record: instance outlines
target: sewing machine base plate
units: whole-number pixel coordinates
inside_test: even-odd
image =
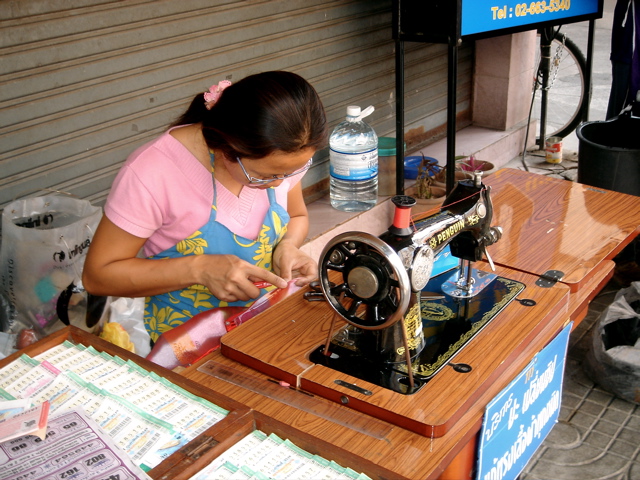
[[[497,277],[475,296],[467,299],[460,299],[446,295],[442,298],[431,299],[427,298],[421,300],[421,310],[425,347],[412,361],[412,366],[414,385],[410,387],[405,363],[395,364],[384,362],[377,362],[361,352],[359,345],[371,337],[370,333],[348,325],[342,328],[333,338],[329,347],[330,355],[325,355],[325,345],[321,345],[311,353],[310,360],[316,363],[402,394],[415,394],[439,371],[448,365],[460,372],[471,371],[467,366],[452,363],[452,358],[514,299],[526,287],[522,283],[501,277]],[[441,278],[435,277],[425,287],[426,291],[438,293],[443,282]]]

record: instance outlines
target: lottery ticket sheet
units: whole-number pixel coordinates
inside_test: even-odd
[[[0,370],[0,400],[30,399],[33,404],[49,401],[52,416],[80,408],[86,417],[90,418],[143,470],[147,472],[228,414],[227,410],[189,392],[153,372],[146,371],[133,362],[81,345],[66,341],[32,358],[24,354]]]
[[[130,460],[127,454],[118,447],[106,433],[80,409],[49,417],[47,436],[43,439],[29,435],[17,438],[0,444],[0,480],[12,480],[18,478],[27,478],[31,480],[49,480],[62,478],[76,480],[90,479],[95,480],[107,480],[116,478],[120,480],[147,480],[151,478]]]
[[[274,434],[267,435],[259,430],[254,430],[222,454],[189,480],[286,480],[372,480],[366,474],[360,473],[318,456],[305,451],[287,439],[283,440]]]
[[[48,401],[39,404],[31,408],[16,412],[20,408],[12,409],[5,406],[22,401],[17,400],[12,402],[0,402],[0,412],[6,413],[7,417],[0,420],[0,443],[4,442],[26,435],[34,435],[44,440],[46,434],[50,405]],[[12,411],[18,413],[11,413]]]

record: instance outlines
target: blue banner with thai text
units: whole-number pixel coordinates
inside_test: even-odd
[[[532,30],[536,24],[549,21],[559,23],[564,19],[589,15],[601,17],[602,11],[601,0],[551,0],[529,1],[497,0],[462,0],[461,31],[462,36],[518,27],[532,24]]]
[[[521,373],[487,406],[482,426],[476,480],[507,480],[516,479],[556,423],[559,415],[567,347],[572,324],[571,322],[542,350],[538,353]]]

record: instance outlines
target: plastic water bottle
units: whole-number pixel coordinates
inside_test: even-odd
[[[332,207],[342,211],[354,212],[368,210],[377,204],[378,176],[378,138],[372,127],[361,119],[373,112],[375,107],[371,106],[362,111],[359,106],[348,106],[346,120],[336,126],[329,138],[330,150],[330,199]]]

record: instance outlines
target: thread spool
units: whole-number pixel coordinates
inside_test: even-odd
[[[416,200],[409,196],[399,195],[393,197],[392,201],[395,206],[393,222],[389,230],[395,234],[400,235],[409,235],[412,231],[410,226],[411,224],[411,208],[416,204]]]
[[[402,229],[409,227],[411,218],[411,208],[396,208],[394,214],[393,226],[397,228]]]

